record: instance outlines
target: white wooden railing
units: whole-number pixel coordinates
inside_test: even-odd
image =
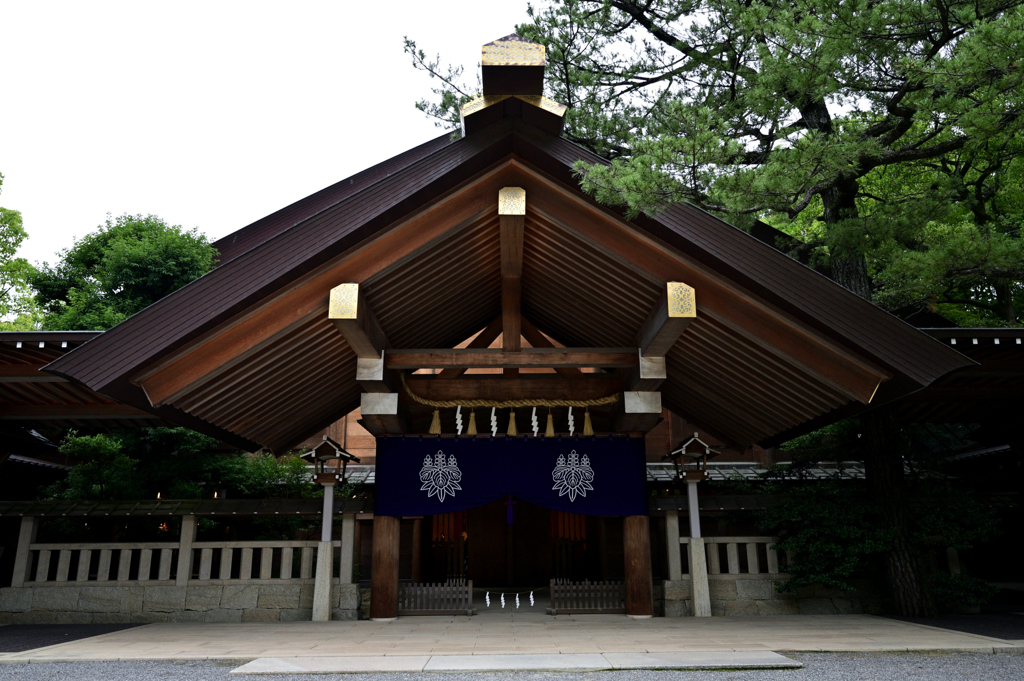
[[[766,580],[781,573],[779,553],[772,547],[778,539],[772,537],[704,537],[707,571],[709,579],[723,575],[733,575],[760,576]],[[692,566],[689,566],[689,551],[681,548],[690,542],[690,537],[680,537],[679,541],[683,556],[683,564],[688,566],[687,573],[693,574]],[[784,565],[789,563],[787,555]]]

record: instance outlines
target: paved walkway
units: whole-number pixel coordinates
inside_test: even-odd
[[[612,615],[545,616],[539,612],[514,612],[505,616],[461,617],[405,617],[393,622],[326,622],[201,624],[195,623],[153,624],[30,651],[0,655],[0,663],[89,660],[175,660],[339,657],[508,655],[717,652],[740,651],[955,651],[1024,653],[1024,644],[866,615],[631,619]]]

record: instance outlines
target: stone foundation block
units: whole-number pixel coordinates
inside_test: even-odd
[[[737,580],[735,583],[738,600],[769,600],[772,598],[773,582],[769,580],[758,580]]]
[[[280,619],[282,622],[301,621],[312,621],[312,608],[299,608],[297,609],[284,609],[280,610]]]
[[[780,600],[756,601],[755,603],[758,615],[767,616],[796,615],[800,614],[800,610],[797,601],[791,600]]]
[[[224,609],[235,609],[239,610],[253,608],[257,607],[258,600],[260,591],[260,587],[256,585],[224,585],[221,597],[220,607]]]
[[[691,598],[692,594],[692,589],[691,582],[687,580],[672,581],[666,580],[663,587],[664,591],[664,597],[666,601],[675,600],[687,600]]]
[[[0,612],[24,612],[30,610],[32,606],[32,589],[24,588],[2,588],[0,591]]]
[[[334,621],[354,621],[359,619],[360,610],[336,609],[332,609],[331,618]]]
[[[810,615],[828,615],[837,614],[837,611],[831,599],[827,598],[807,598],[803,599],[798,599],[797,602],[801,614]]]
[[[33,589],[34,593],[32,597],[32,611],[73,612],[78,610],[81,587],[39,587]]]
[[[119,612],[98,612],[92,614],[92,622],[98,624],[123,624],[132,623],[134,619],[131,619],[139,613]]]
[[[216,609],[203,612],[204,617],[203,621],[208,622],[238,622],[242,621],[242,615],[244,611],[241,609]]]
[[[242,610],[241,621],[246,622],[259,622],[280,621],[281,617],[279,609],[261,608],[256,608],[252,609]]]
[[[257,603],[257,608],[268,608],[272,609],[291,608],[295,608],[299,606],[300,593],[300,585],[259,585],[259,597]]]
[[[359,587],[355,584],[342,584],[335,585],[333,590],[337,595],[337,603],[336,607],[345,610],[359,610],[361,597]]]
[[[105,613],[121,613],[122,589],[117,587],[82,587],[76,609],[82,612]]]
[[[76,612],[53,612],[49,613],[52,617],[51,622],[55,624],[86,624],[93,623],[94,619],[94,613]]]
[[[664,617],[683,617],[690,616],[691,612],[690,601],[686,600],[666,600],[664,603]]]
[[[757,602],[748,600],[738,600],[734,601],[723,601],[719,606],[722,615],[727,616],[756,616],[759,614],[757,608]],[[712,602],[714,608],[714,602]]]
[[[203,585],[187,587],[185,609],[192,611],[207,611],[217,609],[221,606],[223,586]]]
[[[736,582],[731,580],[709,580],[709,589],[710,599],[713,604],[716,601],[737,600],[737,591]]]
[[[304,584],[300,586],[298,609],[312,609],[313,605],[313,598],[315,589],[313,584]],[[336,587],[332,591],[332,596],[336,601],[337,597],[337,592]]]
[[[184,611],[186,599],[186,587],[170,586],[156,586],[152,587],[145,587],[144,604],[143,612],[161,612],[172,613]]]

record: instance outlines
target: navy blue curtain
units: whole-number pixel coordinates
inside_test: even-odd
[[[550,509],[596,516],[647,515],[645,454],[643,438],[575,437],[442,438],[426,437],[377,438],[375,493],[375,514],[387,516],[412,516],[436,514],[469,509],[512,495],[521,500]]]

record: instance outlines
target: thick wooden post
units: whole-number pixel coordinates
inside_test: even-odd
[[[636,618],[649,618],[653,616],[653,593],[650,548],[649,523],[647,516],[629,516],[624,519],[624,547],[625,565],[626,611],[628,616]]]
[[[414,518],[413,523],[412,554],[412,581],[417,584],[422,582],[422,518]]]
[[[373,522],[372,564],[371,571],[371,620],[389,621],[398,617],[398,586],[400,521],[399,517],[375,516]]]

